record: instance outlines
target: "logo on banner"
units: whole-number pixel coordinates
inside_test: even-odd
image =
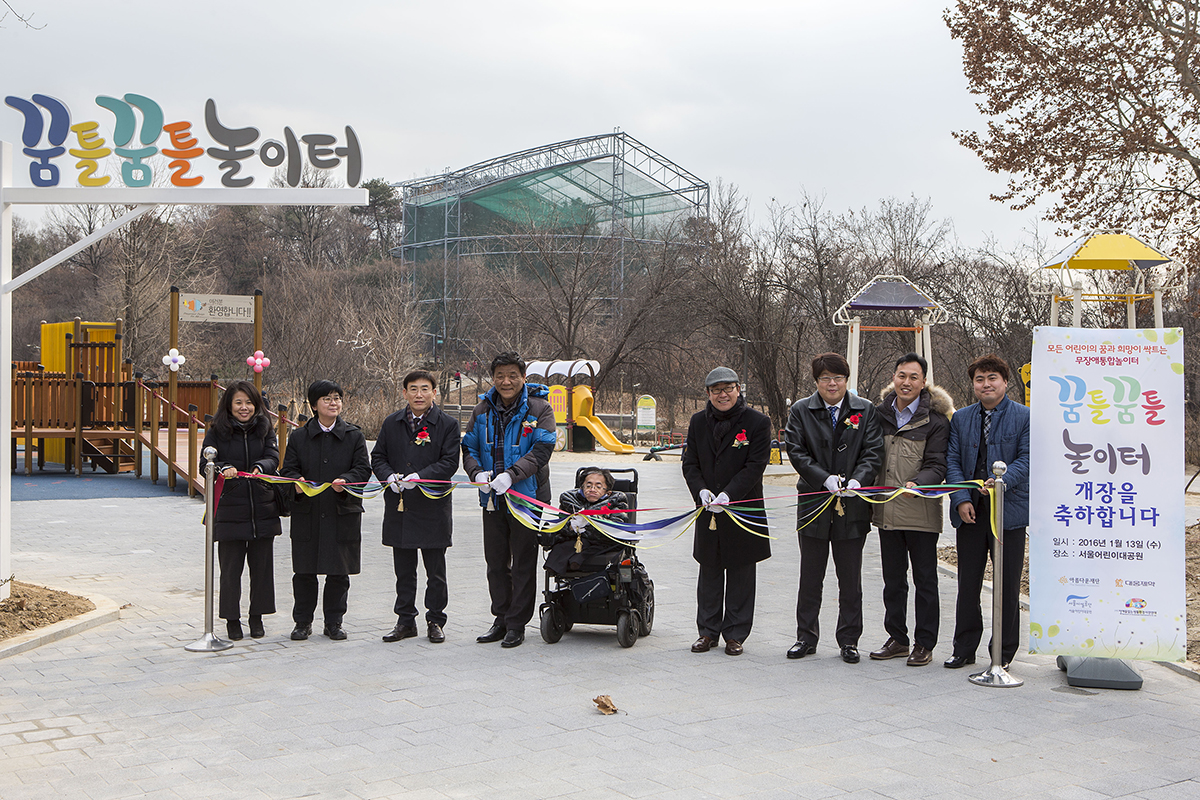
[[[1089,613],[1093,605],[1088,596],[1068,595],[1066,599],[1068,610],[1072,613]]]
[[[204,109],[204,127],[212,145],[205,148],[192,132],[192,120],[168,120],[160,104],[146,96],[127,92],[121,98],[99,95],[94,103],[106,111],[100,119],[111,119],[112,127],[101,130],[99,120],[72,121],[72,114],[64,102],[44,94],[33,94],[29,99],[6,95],[5,104],[23,114],[22,151],[30,159],[29,174],[34,187],[60,186],[62,167],[79,171],[76,180],[81,187],[104,187],[114,179],[100,168],[114,156],[120,161],[119,176],[125,187],[148,187],[156,175],[148,159],[160,154],[167,159],[171,186],[194,187],[204,182],[204,176],[192,174],[195,160],[205,155],[217,162],[223,187],[250,187],[255,178],[241,173],[255,159],[268,168],[284,167],[287,186],[299,186],[304,166],[330,171],[345,164],[347,186],[358,187],[363,169],[360,142],[353,129],[345,125],[341,141],[332,133],[297,133],[289,126],[283,127],[281,139],[261,138],[258,127],[228,127],[219,119],[215,100],[207,99]],[[70,156],[63,163],[56,163],[64,154]],[[168,139],[159,145],[164,133]]]

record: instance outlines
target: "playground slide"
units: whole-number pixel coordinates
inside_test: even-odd
[[[593,435],[598,443],[612,452],[626,454],[634,452],[634,447],[619,441],[601,420],[593,415],[593,406],[594,400],[590,388],[583,386],[575,386],[573,392],[572,415],[574,422],[588,429]]]

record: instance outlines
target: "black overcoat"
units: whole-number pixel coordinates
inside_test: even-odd
[[[396,411],[385,419],[371,457],[372,468],[379,481],[386,484],[391,475],[397,474],[402,478],[415,472],[424,480],[451,480],[458,469],[461,435],[458,421],[443,412],[437,405],[433,405],[424,417],[415,434],[408,427],[405,410]],[[398,510],[399,496],[390,490],[384,494],[383,545],[407,549],[423,549],[446,548],[452,546],[452,500],[449,494],[439,499],[428,498],[419,488],[403,491],[404,512]],[[430,440],[418,445],[422,430],[428,434]],[[433,484],[430,489],[439,491],[443,488]]]
[[[281,529],[278,506],[273,487],[264,481],[246,478],[226,479],[214,515],[214,541],[251,540],[280,535]],[[279,461],[277,438],[268,418],[262,415],[254,417],[246,427],[235,421],[228,436],[222,435],[211,424],[206,431],[202,448],[215,447],[217,451],[215,463],[217,474],[231,466],[242,472],[252,472],[256,466],[263,474],[275,474]],[[202,456],[200,466],[202,475],[206,464]]]
[[[854,479],[862,486],[872,486],[883,463],[884,446],[881,424],[874,404],[848,391],[842,402],[835,431],[823,398],[815,392],[811,396],[792,404],[785,436],[789,458],[798,475],[797,490],[801,494],[825,491],[824,481],[832,474],[843,476],[843,485]],[[827,495],[800,497],[798,516],[799,535],[823,539],[849,539],[867,536],[870,527],[871,505],[858,497],[841,498],[844,516],[836,513],[836,501],[810,523],[806,513],[826,500]],[[855,415],[860,415],[856,426],[852,423]]]
[[[545,560],[545,569],[560,574],[570,570],[570,562],[573,558],[582,563],[592,563],[623,552],[626,545],[603,534],[600,530],[589,524],[584,530],[577,533],[569,525],[556,534],[555,542]],[[599,518],[604,522],[623,523],[629,522],[629,514],[623,510],[629,508],[627,495],[619,491],[610,491],[594,502],[589,502],[579,488],[560,494],[559,507],[562,511],[573,513],[584,510],[604,509],[623,512],[606,514]],[[577,540],[581,546],[580,552],[576,553],[575,547]]]
[[[750,514],[752,518],[742,520],[760,535],[743,530],[727,513],[701,513],[695,527],[693,558],[702,565],[724,568],[735,568],[770,558],[770,547],[763,500],[763,475],[769,460],[772,424],[767,416],[746,406],[722,441],[714,442],[711,424],[704,409],[690,419],[682,465],[684,477],[695,501],[699,506],[699,492],[706,488],[715,495],[725,492],[730,498],[730,507],[737,508],[740,501],[748,501],[743,515]],[[717,530],[710,530],[710,522],[715,517]],[[735,446],[742,439],[747,444]]]
[[[336,492],[330,488],[313,497],[302,494],[294,494],[290,524],[292,547],[293,571],[298,574],[352,575],[360,573],[362,500],[346,492]],[[370,480],[371,468],[364,436],[358,427],[337,418],[331,431],[324,433],[315,417],[290,434],[281,474],[290,478],[300,478],[320,484],[340,478],[349,483],[362,484]],[[286,491],[295,492],[290,484]]]

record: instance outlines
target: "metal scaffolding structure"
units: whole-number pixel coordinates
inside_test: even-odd
[[[415,266],[437,259],[442,265],[441,291],[418,291],[414,277],[414,300],[440,304],[442,336],[454,297],[452,282],[464,258],[500,259],[515,254],[514,239],[522,229],[553,235],[558,231],[576,241],[582,238],[613,253],[613,295],[621,297],[632,245],[679,242],[685,220],[709,215],[709,184],[627,134],[619,131],[550,144],[494,158],[444,174],[398,183],[402,204],[401,242],[390,253]]]

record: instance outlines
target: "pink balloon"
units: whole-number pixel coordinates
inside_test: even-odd
[[[256,350],[254,354],[255,358],[257,359],[261,359],[264,355],[263,351],[259,350]]]
[[[246,364],[249,366],[253,366],[255,362],[255,360],[253,356],[246,358]]]
[[[252,370],[256,373],[260,373],[263,371],[263,367],[260,365],[255,365]]]
[[[265,367],[269,367],[271,362],[269,358],[264,357],[262,360],[262,366]]]

